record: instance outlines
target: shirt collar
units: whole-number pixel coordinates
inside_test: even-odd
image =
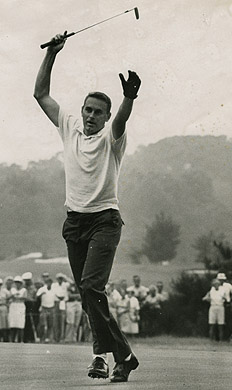
[[[86,140],[87,139],[101,137],[102,135],[106,130],[107,129],[105,125],[100,131],[94,134],[90,135],[86,135],[83,130],[83,127],[81,127],[80,131]]]

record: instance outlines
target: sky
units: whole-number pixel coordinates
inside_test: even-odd
[[[1,124],[0,129],[0,163],[26,165],[30,161],[50,158],[62,149],[62,144],[56,129],[43,113],[33,97],[35,79],[46,50],[41,50],[40,45],[58,33],[76,31],[100,21],[138,6],[140,19],[136,20],[133,10],[121,16],[69,38],[64,48],[58,55],[52,72],[51,95],[65,109],[76,115],[80,115],[80,110],[84,97],[89,91],[98,90],[105,92],[111,97],[113,103],[112,118],[116,113],[122,99],[122,89],[118,74],[122,73],[126,76],[129,69],[137,72],[142,81],[138,97],[135,101],[133,112],[127,126],[128,132],[128,142],[127,153],[131,154],[141,145],[147,145],[168,137],[186,135],[225,135],[231,139],[232,131],[232,0],[96,0],[1,0],[0,5],[1,24],[0,45]]]

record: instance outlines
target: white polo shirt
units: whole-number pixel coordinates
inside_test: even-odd
[[[55,293],[51,288],[49,291],[46,285],[39,288],[39,290],[37,292],[37,296],[40,297],[41,297],[41,306],[46,308],[50,308],[54,307],[55,301]]]
[[[223,306],[226,299],[226,295],[224,290],[219,287],[218,291],[217,289],[216,291],[215,287],[212,287],[209,293],[210,295],[210,302],[211,306]]]
[[[126,132],[117,140],[114,139],[111,126],[107,125],[96,134],[88,136],[83,133],[83,128],[82,121],[75,117],[66,113],[60,108],[59,115],[59,125],[58,130],[64,144],[64,161],[66,180],[66,198],[65,205],[71,210],[84,213],[98,212],[109,208],[118,209],[118,200],[117,196],[119,172],[126,145]]]

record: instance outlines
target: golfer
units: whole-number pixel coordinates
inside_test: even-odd
[[[64,47],[66,31],[64,35],[58,34],[53,39],[54,45],[48,48],[37,76],[35,87],[34,96],[45,113],[57,128],[64,145],[64,161],[66,180],[66,196],[67,218],[64,223],[63,230],[63,236],[66,241],[70,265],[77,285],[81,295],[83,308],[88,315],[93,335],[93,362],[88,368],[88,375],[93,378],[106,378],[110,375],[107,360],[107,353],[112,352],[116,363],[110,378],[111,382],[126,382],[131,371],[137,368],[139,364],[126,339],[109,310],[105,287],[108,281],[111,270],[116,249],[120,239],[121,229],[123,224],[119,211],[117,195],[117,185],[120,167],[126,146],[126,123],[130,116],[134,100],[137,96],[141,81],[135,72],[129,71],[129,78],[125,80],[123,74],[119,75],[122,85],[124,97],[117,113],[111,125],[107,124],[111,116],[111,99],[102,92],[89,93],[85,99],[81,110],[82,120],[63,111],[58,104],[50,95],[50,83],[51,73],[57,53]]]

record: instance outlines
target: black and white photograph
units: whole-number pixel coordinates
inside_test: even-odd
[[[96,388],[146,390],[228,390],[232,382],[232,57],[232,0],[0,0],[1,26],[0,51],[1,55],[0,198],[0,368],[1,390],[80,390]]]

